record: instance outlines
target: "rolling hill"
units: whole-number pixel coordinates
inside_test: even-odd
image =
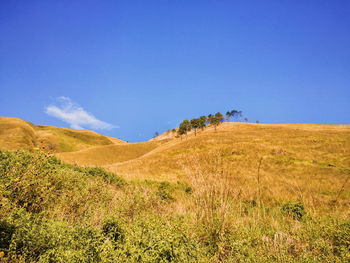
[[[129,143],[93,132],[32,124],[19,119],[1,117],[0,125],[0,230],[10,234],[7,241],[2,243],[3,257],[23,255],[35,262],[40,255],[42,262],[52,262],[52,256],[63,258],[61,262],[70,262],[79,255],[83,258],[91,257],[96,262],[140,262],[140,256],[147,257],[143,262],[177,262],[349,262],[350,199],[350,125],[286,124],[281,125],[238,123],[223,123],[216,129],[208,127],[196,134],[192,132],[181,138],[172,132],[167,132],[147,142]],[[3,150],[27,149],[32,152],[12,152]],[[51,154],[42,155],[38,148]],[[99,168],[85,166],[101,166],[109,171]],[[27,218],[36,218],[29,223]]]
[[[115,138],[110,138],[89,130],[79,130],[42,125],[36,125],[18,118],[10,117],[0,117],[0,148],[3,149],[28,149],[27,150],[35,148],[45,151],[57,153],[60,152],[68,152],[77,151],[95,146],[122,144],[127,143],[123,141]]]
[[[350,125],[288,124],[273,124],[223,123],[215,131],[212,127],[208,127],[196,135],[192,132],[182,138],[177,137],[174,132],[167,132],[147,142],[135,143],[127,143],[121,140],[104,136],[92,131],[71,129],[40,125],[34,125],[21,119],[1,117],[0,122],[0,149],[23,149],[40,148],[46,151],[51,151],[58,157],[67,162],[87,166],[101,166],[127,179],[150,179],[158,181],[166,180],[174,182],[186,180],[189,176],[190,170],[202,169],[207,166],[212,166],[213,159],[222,162],[221,169],[230,174],[230,177],[246,187],[255,185],[257,170],[260,164],[260,172],[267,191],[272,196],[294,196],[296,192],[311,197],[314,188],[318,189],[317,197],[312,200],[331,200],[336,195],[350,171]],[[345,190],[349,190],[347,185]]]

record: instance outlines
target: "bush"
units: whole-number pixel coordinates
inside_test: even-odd
[[[0,198],[4,198],[14,206],[20,208],[24,208],[29,212],[36,213],[47,212],[50,210],[62,211],[66,209],[63,213],[70,217],[78,214],[93,213],[99,203],[102,203],[111,197],[106,186],[110,184],[116,184],[120,186],[124,184],[124,180],[115,175],[100,168],[90,168],[80,167],[63,163],[54,157],[49,157],[41,153],[17,152],[0,151]]]
[[[114,174],[103,169],[104,168],[95,167],[89,168],[91,167],[87,167],[82,170],[88,175],[94,177],[100,177],[104,179],[107,183],[114,184],[121,187],[122,185],[123,187],[126,183],[126,181],[122,178]]]
[[[199,262],[197,261],[201,256],[201,252],[197,243],[188,237],[181,222],[176,222],[176,219],[170,220],[171,224],[167,223],[162,217],[148,215],[137,219],[128,230],[128,231],[125,237],[125,244],[116,251],[120,262],[142,262],[146,263],[161,262]]]
[[[8,251],[13,234],[15,231],[15,226],[5,221],[0,221],[0,251]]]
[[[163,200],[169,201],[174,200],[174,197],[172,195],[175,189],[174,188],[169,182],[163,181],[165,182],[161,182],[159,186],[157,191],[157,195]]]
[[[114,219],[110,219],[106,220],[102,228],[102,231],[103,235],[107,237],[115,243],[119,242],[123,242],[125,238],[125,235],[124,230],[121,225],[123,225],[121,223]]]
[[[298,202],[292,203],[293,202],[288,202],[282,206],[282,212],[296,220],[301,220],[306,214],[303,203]]]
[[[43,219],[39,217],[33,217],[28,214],[24,213],[19,216],[16,222],[16,230],[13,235],[10,246],[9,251],[10,258],[14,260],[20,258],[24,258],[29,262],[99,262],[99,258],[98,247],[103,243],[97,231],[86,226],[82,227],[72,227],[66,224],[66,223]]]
[[[350,222],[346,222],[337,226],[333,226],[331,229],[332,232],[331,237],[334,249],[333,249],[335,254],[341,257],[346,257],[349,261],[350,259]]]

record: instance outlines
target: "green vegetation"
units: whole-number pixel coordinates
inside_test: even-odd
[[[101,168],[90,168],[67,164],[54,157],[38,152],[11,152],[0,150],[0,262],[261,262],[348,262],[350,258],[350,222],[348,212],[336,213],[326,213],[301,200],[284,202],[272,195],[258,200],[256,195],[249,196],[243,193],[244,188],[233,188],[228,167],[223,162],[224,154],[210,154],[189,160],[186,167],[190,167],[186,182],[171,183],[166,181],[159,182],[146,180],[127,181]]]

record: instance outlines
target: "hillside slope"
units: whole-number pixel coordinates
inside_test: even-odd
[[[0,149],[14,150],[17,149],[29,149],[38,148],[45,151],[54,152],[68,152],[77,151],[91,147],[96,146],[119,144],[127,143],[115,138],[111,139],[108,137],[89,130],[79,130],[42,125],[35,125],[18,118],[8,117],[0,117]]]
[[[147,142],[143,143],[129,143],[125,144],[113,145],[98,146],[85,149],[79,151],[71,152],[59,153],[55,155],[65,161],[71,163],[82,165],[86,165],[101,166],[111,164],[118,162],[122,162],[136,159],[156,148],[161,143],[153,142]]]
[[[35,151],[31,153],[0,151],[0,209],[5,208],[0,215],[2,226],[9,233],[15,233],[0,249],[5,252],[5,257],[19,255],[27,257],[28,261],[34,262],[39,256],[46,255],[40,262],[52,262],[53,255],[63,258],[62,262],[71,262],[70,258],[95,256],[95,262],[111,262],[111,257],[116,262],[137,262],[146,254],[150,262],[165,261],[189,262],[187,251],[197,251],[193,262],[240,262],[246,260],[253,262],[349,262],[350,200],[350,125],[285,124],[278,125],[237,123],[223,123],[215,130],[209,126],[195,136],[192,132],[181,139],[174,136],[162,136],[148,142],[90,146],[99,142],[99,135],[92,140],[84,140],[72,131],[75,136],[67,136],[61,128],[49,127],[50,134],[63,138],[76,148],[83,141],[86,148],[70,152],[56,152],[56,156],[68,162],[90,166],[101,165],[115,173],[110,173],[98,168],[82,167],[64,163],[52,156]],[[13,119],[13,125],[3,125],[9,133],[2,132],[2,144],[12,141],[8,147],[37,147],[40,132],[45,132],[45,126],[37,126]],[[33,221],[28,224],[28,218],[35,218],[36,213],[47,215],[47,222]],[[17,208],[27,212],[22,219],[13,214]],[[93,253],[86,252],[88,239],[93,249],[100,245],[99,249]],[[88,235],[81,235],[79,224],[89,228]],[[175,249],[186,252],[167,259]],[[74,233],[67,231],[77,227]]]
[[[350,186],[347,182],[350,175],[350,125],[274,125],[231,123],[224,123],[216,130],[209,128],[196,135],[192,134],[182,139],[178,138],[168,141],[146,154],[136,159],[104,166],[109,170],[130,180],[135,179],[151,179],[160,181],[167,180],[172,182],[192,180],[188,178],[206,176],[213,178],[226,178],[228,184],[247,200],[256,199],[258,194],[256,189],[259,181],[259,190],[266,200],[301,200],[313,207],[318,206],[322,209],[332,209],[330,206],[334,200],[338,200],[338,204],[348,208],[350,204]]]
[[[180,139],[181,138],[175,138],[164,143],[156,149],[140,158],[126,163],[118,163],[107,166],[108,168],[117,172],[125,173],[129,173],[133,170],[137,170],[144,174],[156,175],[165,174],[177,175],[182,174],[181,162],[191,157],[218,151],[222,151],[224,156],[229,160],[235,164],[236,170],[243,170],[246,172],[254,173],[256,169],[259,158],[263,157],[266,163],[270,161],[274,163],[303,165],[309,167],[317,167],[350,168],[350,125],[344,125],[288,124],[281,125],[230,123],[224,123],[215,131],[211,126],[200,132],[195,137],[193,133]]]

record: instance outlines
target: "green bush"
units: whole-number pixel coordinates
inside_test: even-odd
[[[198,262],[198,260],[201,256],[201,251],[197,243],[187,235],[182,223],[180,222],[176,222],[176,219],[170,220],[171,224],[167,223],[161,216],[148,216],[150,215],[138,218],[127,231],[125,238],[125,244],[116,251],[120,262],[142,262],[146,263],[161,262]]]
[[[125,238],[125,232],[121,225],[123,225],[121,223],[114,219],[109,219],[104,222],[102,229],[102,231],[103,235],[107,237],[115,243],[119,242],[123,242]]]
[[[15,231],[15,226],[12,224],[11,224],[6,221],[0,221],[0,251],[8,251],[13,234]]]
[[[175,190],[174,187],[168,182],[164,181],[162,182],[161,182],[156,193],[162,200],[170,201],[175,199],[174,198],[172,195]]]
[[[350,221],[338,225],[334,225],[329,229],[327,231],[330,235],[333,247],[333,251],[336,255],[346,259],[350,261]]]
[[[14,206],[25,209],[30,212],[37,213],[46,212],[50,210],[67,208],[70,216],[75,213],[85,213],[89,208],[91,213],[94,208],[92,207],[93,203],[103,202],[107,198],[106,193],[107,185],[112,184],[120,186],[124,185],[124,180],[115,175],[100,168],[90,168],[80,167],[63,163],[56,158],[47,156],[41,153],[17,152],[0,151],[0,188],[1,192],[0,197],[8,199]]]
[[[107,183],[114,184],[121,187],[122,185],[123,187],[126,183],[126,181],[120,177],[99,167],[87,167],[81,170],[89,176],[96,177],[100,177],[104,179]]]
[[[77,226],[75,227],[70,226],[65,223],[45,219],[38,217],[33,217],[23,212],[16,221],[16,230],[13,235],[9,250],[9,258],[15,260],[21,258],[25,258],[26,262],[100,262],[98,247],[103,243],[97,231],[86,226],[82,227]]]
[[[282,212],[296,220],[301,220],[306,214],[306,212],[303,203],[298,202],[292,203],[294,202],[288,202],[282,206]]]

